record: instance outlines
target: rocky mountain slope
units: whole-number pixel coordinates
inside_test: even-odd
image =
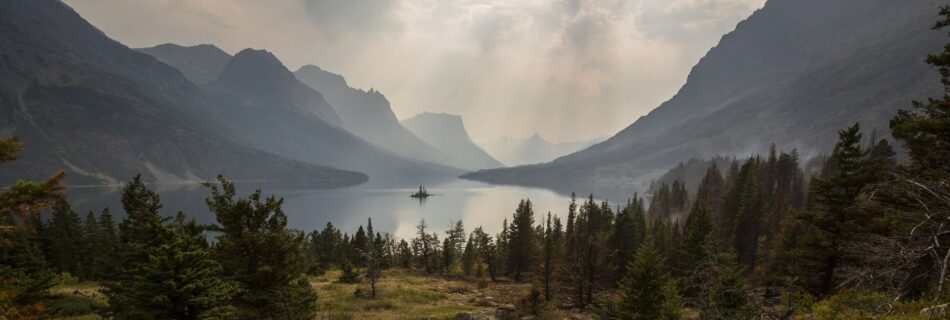
[[[0,180],[7,182],[17,178],[38,179],[60,169],[67,169],[69,183],[113,183],[141,173],[150,181],[175,181],[209,179],[220,173],[232,179],[277,179],[310,180],[319,186],[342,186],[366,182],[366,175],[327,168],[288,159],[240,145],[214,132],[225,132],[225,127],[208,117],[218,113],[217,109],[206,101],[200,90],[175,69],[145,54],[137,52],[109,38],[59,0],[0,1],[0,102],[0,137],[15,136],[27,145],[19,160],[0,167]]]
[[[338,113],[346,129],[356,135],[383,149],[407,158],[436,163],[452,166],[447,156],[401,126],[386,97],[378,91],[371,89],[367,91],[350,87],[343,76],[326,71],[314,65],[305,65],[293,73],[299,80],[322,94]]]
[[[206,94],[222,111],[219,120],[226,124],[235,139],[250,146],[301,161],[359,171],[368,174],[372,183],[412,185],[430,179],[451,178],[458,174],[458,170],[434,164],[411,160],[397,156],[377,147],[345,130],[340,119],[322,95],[300,81],[271,53],[261,50],[246,49],[236,54],[215,81],[203,87]]]
[[[564,192],[592,192],[618,198],[642,189],[645,182],[676,163],[690,158],[717,155],[739,155],[766,151],[769,144],[774,143],[786,150],[797,148],[805,158],[831,150],[839,129],[859,121],[868,132],[874,129],[886,135],[888,121],[899,108],[909,108],[911,101],[941,93],[937,74],[923,62],[926,55],[939,49],[943,44],[942,33],[930,30],[941,2],[934,0],[893,1],[889,0],[772,0],[723,38],[691,71],[686,83],[675,96],[610,139],[587,149],[544,164],[480,172],[465,176],[471,179],[500,183],[547,187]]]
[[[442,113],[430,113],[426,112],[402,121],[401,124],[410,131],[448,156],[450,163],[460,168],[468,170],[476,170],[503,167],[502,163],[495,159],[472,141],[465,128],[461,116]]]
[[[186,78],[197,85],[203,85],[214,81],[225,67],[232,56],[213,45],[205,44],[186,47],[171,43],[167,43],[152,47],[135,49],[152,56],[164,63],[176,68],[183,73]]]

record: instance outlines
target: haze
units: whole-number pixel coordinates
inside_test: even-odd
[[[764,4],[765,0],[651,0],[561,1],[371,0],[353,1],[307,0],[257,1],[172,0],[68,0],[64,1],[108,35],[134,48],[170,42],[185,45],[212,43],[232,54],[246,47],[266,49],[276,54],[291,70],[310,63],[345,76],[353,87],[380,89],[390,100],[399,118],[407,118],[424,111],[461,114],[474,141],[490,141],[504,136],[525,137],[538,132],[551,141],[569,141],[613,134],[673,95],[684,82],[691,66],[740,21]]]

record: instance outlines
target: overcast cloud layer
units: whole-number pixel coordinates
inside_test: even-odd
[[[766,0],[422,0],[64,0],[108,35],[132,47],[143,47],[170,42],[186,45],[212,43],[231,53],[248,47],[272,50],[292,71],[304,64],[314,64],[345,76],[353,87],[380,89],[390,100],[399,118],[407,118],[424,111],[462,114],[475,141],[490,141],[504,135],[521,138],[537,131],[554,141],[578,140],[616,133],[674,94],[683,83],[691,67],[737,23],[762,6]]]

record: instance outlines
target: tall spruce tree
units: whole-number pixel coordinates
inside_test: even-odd
[[[313,319],[316,297],[305,276],[307,269],[304,235],[287,229],[287,219],[281,208],[282,200],[272,196],[263,198],[259,189],[246,198],[235,198],[236,190],[233,183],[219,176],[217,184],[207,184],[213,194],[205,201],[218,220],[213,229],[219,233],[215,247],[215,254],[225,271],[226,279],[237,282],[240,290],[231,303],[237,308],[237,315],[242,318],[269,319]]]
[[[675,282],[665,270],[663,257],[648,240],[648,244],[643,246],[637,251],[634,260],[628,268],[627,273],[620,284],[621,295],[620,300],[614,307],[609,307],[601,311],[603,318],[631,320],[680,319],[682,303],[677,291]]]
[[[64,201],[59,203],[53,213],[48,225],[43,230],[43,237],[47,245],[47,260],[54,269],[59,272],[65,272],[78,277],[85,276],[84,272],[85,266],[83,265],[85,244],[84,234],[81,221],[77,213],[73,211],[68,203]]]
[[[173,225],[165,227],[169,235],[166,241],[155,247],[142,248],[147,252],[148,260],[137,267],[131,281],[125,282],[128,287],[124,305],[111,305],[117,318],[134,319],[235,319],[234,309],[231,304],[234,295],[239,291],[235,283],[222,278],[222,267],[214,258],[203,234],[204,228],[192,221],[186,221],[181,214]]]
[[[520,282],[524,273],[531,272],[537,261],[538,245],[534,225],[534,214],[531,202],[530,200],[522,200],[513,216],[512,222],[510,228],[510,237],[508,245],[508,255],[507,264],[516,282]]]
[[[161,216],[158,211],[162,206],[159,195],[148,188],[140,176],[136,176],[123,187],[122,194],[122,202],[126,215],[119,227],[120,233],[117,259],[122,263],[117,266],[115,274],[107,281],[103,283],[103,292],[109,301],[109,307],[103,311],[103,315],[119,319],[131,319],[146,318],[150,315],[139,308],[142,296],[140,281],[144,281],[140,277],[142,271],[150,261],[149,255],[153,250],[168,242],[173,233],[164,225],[170,218]]]
[[[879,182],[885,175],[881,166],[886,160],[869,157],[869,150],[861,147],[860,125],[856,124],[839,132],[839,139],[820,176],[813,179],[811,184],[809,208],[800,215],[800,219],[811,229],[805,236],[802,248],[798,248],[797,255],[801,267],[799,271],[803,278],[809,280],[804,285],[815,294],[824,295],[830,293],[840,279],[836,277],[837,270],[845,263],[842,247],[847,239],[858,232],[864,231],[871,219],[859,210],[852,210],[858,196],[866,186]]]

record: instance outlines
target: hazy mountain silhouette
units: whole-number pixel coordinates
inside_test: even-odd
[[[314,65],[305,65],[294,73],[299,80],[321,93],[337,112],[342,120],[344,126],[347,130],[379,147],[403,157],[453,166],[448,157],[403,127],[392,110],[389,102],[383,94],[372,89],[368,91],[353,88],[349,86],[343,76],[326,71]]]
[[[806,157],[830,150],[836,140],[837,130],[859,121],[868,132],[876,128],[880,134],[886,133],[888,121],[898,109],[909,107],[912,101],[941,93],[937,73],[923,62],[927,54],[941,49],[943,33],[930,30],[941,2],[933,0],[894,1],[890,0],[771,0],[726,36],[692,70],[686,83],[674,97],[605,142],[545,164],[471,173],[467,178],[492,182],[546,187],[562,191],[594,192],[611,197],[626,197],[636,190],[642,190],[643,182],[676,163],[697,156],[762,152],[773,142],[785,150],[796,148]]]
[[[579,151],[601,141],[606,140],[606,138],[598,138],[586,141],[574,141],[557,143],[549,142],[537,133],[529,137],[520,139],[504,137],[493,142],[480,144],[484,150],[507,166],[513,166],[548,162],[565,155]]]
[[[473,143],[465,128],[461,116],[442,113],[430,113],[426,112],[402,121],[402,125],[411,132],[439,150],[448,155],[452,164],[463,169],[474,170],[489,168],[496,168],[505,166],[474,143]]]
[[[223,110],[220,120],[228,125],[236,139],[251,146],[298,160],[363,172],[370,176],[371,183],[392,184],[417,184],[418,180],[454,177],[459,170],[428,163],[414,161],[397,156],[377,147],[347,131],[333,109],[321,94],[301,82],[275,57],[267,51],[247,49],[236,54],[221,73],[217,80],[203,87],[206,93]]]
[[[171,181],[209,179],[220,173],[234,179],[273,179],[316,180],[315,185],[328,186],[352,185],[366,181],[366,175],[322,167],[291,160],[242,146],[210,131],[224,129],[221,125],[208,119],[218,111],[205,100],[199,89],[175,69],[145,54],[137,52],[107,37],[62,2],[54,0],[0,1],[0,75],[0,136],[17,136],[26,146],[20,160],[2,165],[0,180],[7,181],[18,178],[35,179],[42,178],[60,168],[67,169],[70,183],[113,183],[141,173],[149,180]]]
[[[206,84],[216,80],[218,76],[225,67],[232,56],[213,45],[207,44],[186,47],[175,44],[169,43],[152,47],[135,49],[141,52],[147,53],[162,62],[176,68],[183,73],[187,79],[198,85]]]

